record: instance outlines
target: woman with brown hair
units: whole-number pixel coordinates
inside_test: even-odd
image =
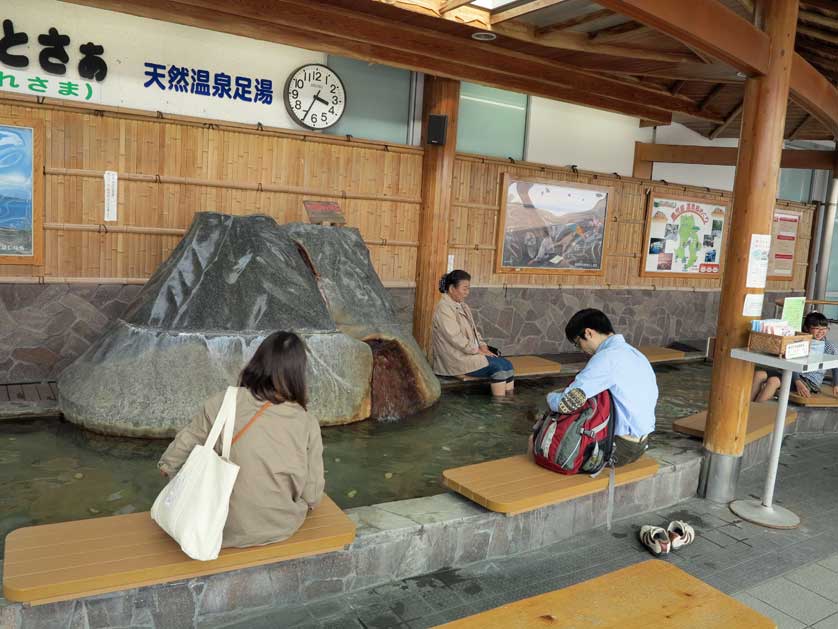
[[[304,342],[295,333],[280,331],[267,336],[241,373],[236,404],[236,418],[230,460],[241,467],[230,498],[229,511],[223,535],[222,547],[245,547],[280,541],[289,537],[302,525],[307,513],[319,503],[324,487],[323,450],[319,422],[306,411],[307,400],[305,376],[307,360]],[[195,446],[205,442],[224,397],[223,391],[206,400],[202,411],[174,438],[157,465],[164,476],[173,476],[184,463]],[[220,439],[215,449],[220,453]]]

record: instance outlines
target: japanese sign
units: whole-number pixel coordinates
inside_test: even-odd
[[[774,214],[772,226],[770,251],[768,263],[768,275],[770,279],[792,280],[794,272],[795,250],[798,238],[798,231],[801,218],[801,214],[782,209],[776,208]]]
[[[345,218],[338,203],[333,201],[314,201],[304,200],[303,203],[309,219],[309,223],[316,224],[324,223],[340,225],[345,224]]]
[[[723,243],[728,205],[724,202],[697,198],[656,196],[654,192],[649,196],[641,275],[662,273],[685,276],[703,275],[719,277],[721,272]]]
[[[51,0],[4,0],[0,13],[0,94],[14,94],[100,104],[106,106],[285,128],[296,128],[281,101],[281,92],[288,75],[305,63],[325,63],[325,53],[299,49],[279,44]]]
[[[70,57],[68,50],[71,46],[71,37],[53,26],[36,36],[40,51],[37,56],[37,69],[33,55],[27,54],[23,47],[30,42],[29,33],[16,29],[13,19],[5,18],[2,23],[2,37],[0,41],[0,90],[39,96],[46,96],[98,102],[100,93],[97,84],[107,77],[108,67],[104,57],[104,47],[91,41],[78,45],[78,59],[76,69],[80,80],[66,78]]]

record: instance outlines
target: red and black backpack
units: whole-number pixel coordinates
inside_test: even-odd
[[[546,413],[534,428],[533,453],[535,462],[539,465],[556,472],[569,475],[580,473],[595,474],[611,462],[614,445],[614,428],[612,418],[612,402],[610,393],[606,390],[587,400],[582,407],[570,414]]]

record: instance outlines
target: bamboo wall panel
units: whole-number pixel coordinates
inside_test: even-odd
[[[170,254],[198,211],[216,211],[234,214],[264,213],[280,222],[305,221],[302,199],[339,200],[349,225],[358,228],[368,245],[373,263],[384,283],[409,286],[415,281],[421,186],[422,149],[371,142],[353,142],[316,135],[186,119],[157,119],[153,115],[12,102],[0,98],[0,116],[43,119],[45,131],[45,253],[43,266],[0,265],[0,276],[22,281],[94,280],[141,283]],[[449,247],[457,267],[469,270],[476,285],[674,288],[685,290],[719,290],[719,279],[640,277],[647,192],[652,184],[656,190],[711,199],[729,199],[729,193],[556,167],[458,154],[453,181]],[[603,276],[494,274],[494,265],[501,176],[505,171],[517,176],[609,186],[615,191],[610,207]],[[804,290],[813,207],[797,203],[779,204],[802,212],[793,281],[768,281],[767,290]],[[119,172],[118,222],[103,225],[103,173],[106,169]]]
[[[640,277],[648,193],[651,187],[660,193],[730,201],[730,193],[694,187],[526,163],[518,163],[469,155],[459,155],[455,166],[453,206],[451,221],[451,242],[456,265],[469,271],[475,285],[559,286],[701,290],[720,290],[720,278],[668,278],[664,276]],[[494,245],[500,206],[501,182],[503,173],[521,177],[533,177],[561,182],[611,186],[615,196],[610,200],[604,253],[605,275],[494,274]],[[802,212],[795,257],[795,272],[791,281],[769,281],[766,290],[804,290],[814,206],[792,202],[779,202],[778,205]],[[725,223],[725,239],[730,223],[728,219]]]
[[[215,211],[239,215],[257,213],[273,216],[278,222],[306,221],[302,199],[339,200],[349,226],[357,227],[369,246],[373,263],[385,283],[406,284],[414,281],[419,212],[422,151],[406,147],[393,147],[288,133],[273,133],[212,125],[132,117],[33,105],[1,104],[0,113],[12,119],[29,116],[45,121],[45,255],[43,267],[0,265],[0,276],[20,278],[100,278],[104,281],[147,278],[172,251],[198,211]],[[104,170],[119,172],[118,222],[103,224]]]

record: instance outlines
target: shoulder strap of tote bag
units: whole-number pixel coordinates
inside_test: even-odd
[[[265,402],[246,425],[234,436],[232,440],[232,444],[235,444],[244,434],[259,418],[264,412],[267,408],[271,406],[271,402]]]
[[[238,391],[238,387],[228,387],[217,415],[215,419],[211,430],[204,445],[213,449],[223,429],[222,452],[222,458],[229,459],[235,420],[236,399]]]

